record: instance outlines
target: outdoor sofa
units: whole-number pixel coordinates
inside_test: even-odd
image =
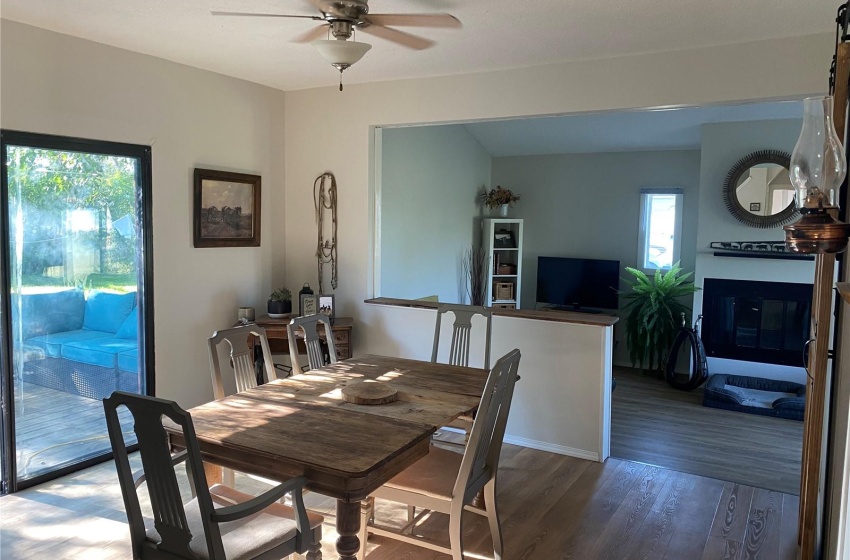
[[[23,352],[23,381],[62,391],[95,399],[101,399],[118,390],[141,393],[142,379],[139,372],[137,292],[117,293],[94,290],[67,289],[48,293],[28,294],[12,297],[14,323],[20,332],[13,332],[14,348]],[[18,316],[23,317],[24,321],[17,321]]]

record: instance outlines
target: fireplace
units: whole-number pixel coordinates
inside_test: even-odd
[[[812,291],[812,284],[716,279],[705,279],[703,291],[703,315],[702,336],[707,356],[762,363],[804,367],[803,353],[805,344],[809,337]]]

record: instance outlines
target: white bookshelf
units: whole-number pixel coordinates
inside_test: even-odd
[[[523,232],[523,220],[506,218],[482,219],[482,242],[487,254],[487,275],[485,305],[489,307],[514,308],[520,309]],[[510,292],[511,298],[505,296],[505,291]],[[510,289],[504,290],[509,283]]]

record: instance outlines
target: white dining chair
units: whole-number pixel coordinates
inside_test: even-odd
[[[214,397],[215,401],[226,397],[224,386],[218,349],[221,344],[227,343],[234,376],[236,392],[241,392],[258,386],[253,351],[253,347],[248,342],[251,335],[255,336],[259,339],[263,356],[263,365],[267,381],[277,379],[265,329],[255,325],[245,325],[217,331],[208,339],[208,347]],[[233,486],[235,482],[235,475],[233,470],[229,468],[222,468],[222,477],[225,484]]]
[[[519,350],[515,349],[499,359],[489,374],[473,425],[469,441],[463,455],[433,446],[427,455],[374,492],[363,502],[361,523],[359,560],[364,560],[369,533],[420,546],[450,555],[453,560],[464,560],[463,547],[462,514],[465,509],[488,517],[495,559],[502,560],[503,546],[497,500],[497,479],[499,459],[521,355]],[[374,499],[384,499],[414,507],[423,510],[399,530],[377,524],[374,513]],[[449,548],[415,536],[412,531],[430,510],[449,515]],[[483,488],[485,504],[484,510],[471,505],[476,496]]]
[[[330,320],[326,315],[320,314],[305,316],[293,318],[287,326],[288,341],[293,372],[303,371],[300,364],[297,342],[299,328],[303,333],[303,338],[307,354],[309,369],[316,369],[327,365],[325,358],[325,351],[317,327],[321,322],[325,331],[329,363],[336,363],[337,359],[332,328]]]
[[[214,398],[218,400],[226,396],[224,389],[218,351],[218,346],[223,343],[227,343],[230,349],[229,353],[235,379],[236,392],[241,392],[258,386],[253,352],[253,348],[248,342],[251,335],[258,337],[262,350],[264,371],[267,381],[277,379],[265,329],[255,325],[245,325],[216,331],[208,339],[209,356],[214,394]]]

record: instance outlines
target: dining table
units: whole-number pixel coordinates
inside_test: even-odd
[[[488,374],[488,370],[377,355],[363,355],[259,386],[189,410],[204,461],[243,472],[282,481],[295,476],[307,477],[307,489],[336,499],[337,550],[340,560],[355,560],[360,546],[359,538],[361,501],[429,452],[431,437],[437,429],[464,415],[473,414],[478,406]],[[349,384],[363,381],[384,383],[396,390],[397,401],[378,405],[354,404],[345,400],[342,391]],[[166,426],[172,446],[180,450],[186,445],[178,428]]]

